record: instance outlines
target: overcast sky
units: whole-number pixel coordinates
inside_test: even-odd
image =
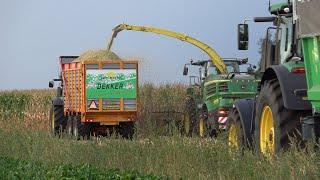
[[[46,88],[49,80],[58,76],[59,69],[58,57],[62,55],[78,55],[89,49],[105,48],[113,27],[121,23],[159,27],[187,34],[208,44],[212,47],[223,57],[249,57],[249,62],[256,63],[259,58],[257,40],[264,35],[264,30],[266,25],[250,23],[250,50],[242,52],[237,50],[236,37],[236,30],[237,24],[242,22],[246,18],[251,18],[255,16],[267,16],[268,0],[225,0],[221,1],[213,0],[130,0],[118,0],[114,1],[102,0],[19,0],[0,0],[0,89],[17,89]],[[167,82],[186,82],[186,77],[182,76],[183,65],[190,59],[208,59],[207,55],[199,49],[186,43],[173,39],[148,33],[123,31],[118,36],[114,43],[113,49],[121,58],[141,60],[141,81],[153,81],[158,83]]]

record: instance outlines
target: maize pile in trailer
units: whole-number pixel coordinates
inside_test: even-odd
[[[85,61],[103,61],[116,60],[120,60],[120,57],[118,55],[111,51],[108,51],[104,49],[101,49],[97,50],[89,50],[80,55],[77,59],[73,60],[78,62]]]

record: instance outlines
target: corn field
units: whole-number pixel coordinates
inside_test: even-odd
[[[186,86],[178,84],[165,84],[157,86],[148,82],[142,86],[139,93],[140,100],[139,105],[139,116],[137,125],[136,125],[141,136],[158,135],[165,135],[168,131],[167,127],[171,124],[175,124],[176,121],[181,121],[183,117],[184,105],[184,100],[186,96],[185,91]],[[14,121],[20,124],[25,128],[49,131],[49,113],[51,106],[51,101],[55,94],[55,90],[25,90],[21,91],[6,91],[0,92],[0,117],[2,121]]]
[[[0,92],[0,135],[1,139],[0,154],[0,179],[44,178],[55,179],[65,178],[78,179],[137,179],[251,179],[320,179],[320,158],[317,144],[312,143],[301,149],[294,145],[286,151],[274,157],[263,157],[253,151],[233,152],[227,148],[227,138],[222,135],[218,139],[202,138],[195,137],[191,138],[183,137],[175,131],[176,125],[182,118],[180,113],[184,110],[183,103],[186,97],[184,85],[176,84],[164,84],[156,86],[152,84],[144,84],[139,91],[140,103],[139,119],[136,125],[136,136],[131,140],[126,140],[116,137],[98,137],[87,141],[53,137],[49,130],[48,119],[51,100],[55,94],[55,90],[38,90],[6,91]]]

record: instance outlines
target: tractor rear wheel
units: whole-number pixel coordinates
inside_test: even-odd
[[[228,125],[227,124],[228,140],[228,145],[230,149],[236,150],[240,150],[246,147],[244,132],[244,130],[242,126],[240,117],[239,113],[236,108],[233,108],[229,113],[227,121]]]
[[[52,106],[50,112],[50,124],[51,132],[55,135],[60,135],[64,129],[65,127],[65,119],[63,106],[53,105]]]
[[[261,88],[261,90],[256,104],[255,121],[255,141],[256,149],[261,153],[265,155],[273,155],[279,152],[283,148],[288,148],[290,141],[290,137],[294,137],[300,140],[301,136],[301,125],[298,118],[308,113],[307,111],[298,111],[290,110],[284,107],[284,103],[282,94],[279,83],[277,79],[271,79],[273,80],[266,81]]]

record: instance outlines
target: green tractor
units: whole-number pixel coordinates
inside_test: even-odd
[[[186,108],[185,117],[182,130],[185,135],[190,136],[193,134],[197,134],[202,137],[216,137],[218,133],[226,129],[227,118],[229,111],[232,107],[236,99],[247,98],[251,98],[256,94],[258,85],[260,81],[254,70],[256,67],[248,63],[248,59],[222,59],[225,65],[228,73],[224,74],[219,73],[216,67],[211,60],[207,60],[195,62],[192,61],[184,66],[183,76],[188,74],[188,66],[199,67],[199,76],[189,76],[190,80],[189,86],[187,89],[187,97],[185,106]],[[248,66],[246,71],[241,71],[239,67],[244,65]]]
[[[275,154],[289,146],[291,137],[295,137],[296,141],[298,142],[319,137],[320,91],[320,25],[319,21],[320,17],[320,1],[316,0],[295,0],[269,6],[269,11],[271,15],[268,17],[258,17],[254,18],[254,22],[270,22],[274,25],[267,29],[263,47],[261,65],[261,84],[257,96],[250,99],[242,99],[237,101],[229,114],[227,127],[229,131],[229,146],[240,150],[246,147],[253,147],[259,152],[266,155]],[[248,50],[248,24],[238,24],[238,49],[243,50]]]

